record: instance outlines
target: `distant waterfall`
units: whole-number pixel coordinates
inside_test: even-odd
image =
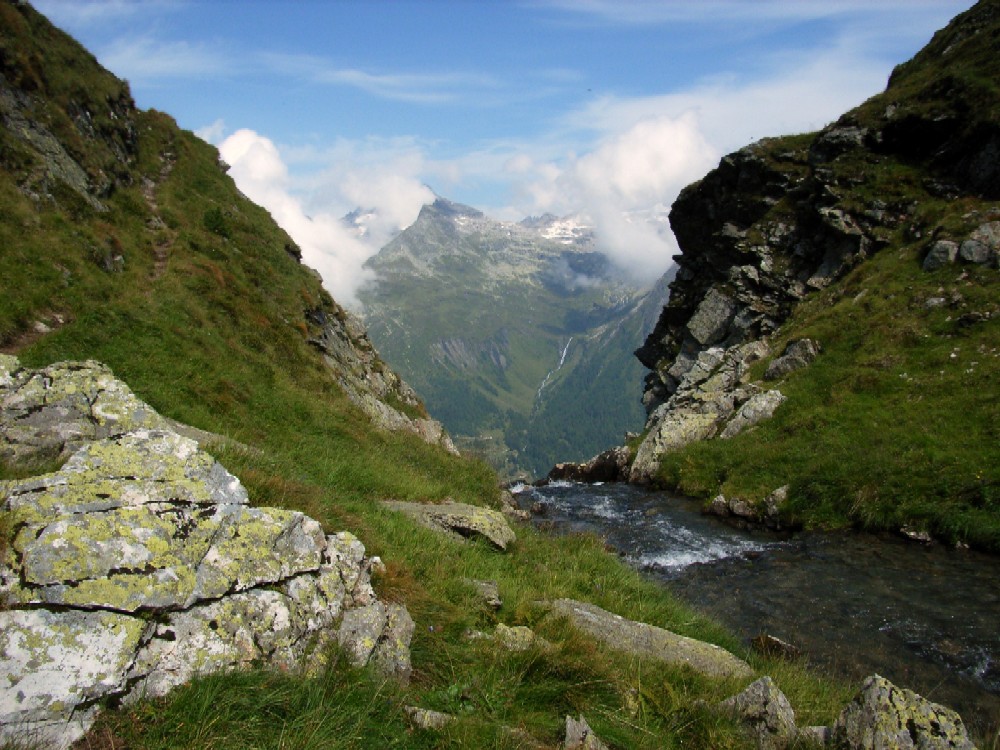
[[[548,372],[540,385],[535,398],[536,404],[540,400],[543,390],[548,384],[554,374],[560,370],[564,363],[573,339],[572,335],[563,348],[560,355],[559,361],[556,367]]]

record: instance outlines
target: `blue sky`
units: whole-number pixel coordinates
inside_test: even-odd
[[[883,88],[893,65],[910,57],[971,0],[527,0],[523,2],[294,0],[35,0],[35,6],[89,48],[108,69],[129,80],[138,105],[168,112],[182,125],[218,145],[242,191],[267,207],[300,244],[339,301],[354,304],[358,285],[371,279],[361,265],[392,232],[410,223],[434,192],[510,221],[544,212],[584,214],[597,227],[607,249],[618,262],[649,281],[664,271],[676,249],[672,237],[636,217],[664,212],[681,187],[704,174],[724,154],[763,136],[817,129]],[[358,205],[380,211],[366,238],[348,235],[336,219]]]

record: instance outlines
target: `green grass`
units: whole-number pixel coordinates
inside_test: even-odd
[[[854,525],[871,529],[896,529],[906,524],[920,527],[949,542],[963,541],[987,550],[1000,551],[1000,465],[996,446],[1000,433],[1000,405],[994,397],[1000,388],[1000,309],[997,296],[1000,275],[995,268],[955,265],[930,274],[920,268],[925,241],[895,243],[856,268],[841,281],[803,303],[773,339],[772,354],[780,354],[786,342],[807,336],[822,342],[823,353],[811,366],[775,384],[789,398],[772,420],[733,440],[703,442],[664,458],[658,480],[694,496],[709,497],[717,493],[758,501],[780,485],[790,484],[789,518],[815,528]],[[932,228],[978,209],[980,218],[988,207],[970,201],[945,206],[928,200],[920,216]],[[944,230],[959,238],[976,224],[976,218],[965,218],[962,228]],[[986,313],[991,318],[968,324],[963,314]],[[946,304],[928,308],[927,299],[945,297]],[[758,364],[751,376],[761,377],[767,361]]]
[[[132,116],[138,142],[125,163],[109,148],[122,133],[112,128],[92,143],[77,131],[69,136],[89,167],[122,177],[102,199],[108,211],[98,213],[70,189],[51,185],[52,196],[33,202],[21,188],[35,180],[35,158],[6,135],[0,154],[0,348],[15,352],[30,367],[70,358],[103,360],[142,398],[163,414],[226,437],[212,451],[246,485],[253,503],[300,509],[321,521],[328,532],[349,528],[387,565],[374,583],[383,599],[405,603],[417,625],[412,646],[414,676],[406,688],[348,668],[337,658],[322,675],[275,674],[263,668],[201,678],[161,699],[107,710],[87,741],[96,748],[524,747],[524,733],[548,748],[561,744],[564,715],[583,713],[599,735],[615,748],[748,747],[732,723],[706,708],[743,687],[742,681],[711,681],[686,670],[633,661],[602,647],[542,612],[536,601],[570,596],[746,654],[743,645],[608,553],[602,541],[592,536],[549,537],[523,526],[510,553],[444,539],[381,507],[379,499],[454,500],[493,506],[498,498],[497,477],[484,463],[447,454],[409,435],[378,432],[346,398],[307,339],[314,334],[304,311],[321,307],[330,315],[342,314],[313,276],[284,251],[291,241],[263,210],[242,199],[220,165],[215,151],[157,111]],[[1,41],[5,71],[18,64],[26,91],[49,96],[37,120],[60,132],[75,128],[65,109],[88,89],[97,102],[124,89],[63,36],[45,31],[31,44],[17,34],[23,13],[4,3]],[[847,699],[850,688],[796,666],[749,656],[757,671],[774,675],[805,724],[829,724]],[[754,459],[750,441],[807,431],[793,411],[767,429],[733,442],[735,459],[716,460],[726,471],[686,479],[708,485],[740,480],[766,489],[784,476]],[[491,631],[497,622],[531,625],[555,647],[512,654],[463,636],[469,629]],[[837,374],[831,371],[826,392],[790,378],[788,386],[818,401],[836,396],[860,415],[872,393],[907,393],[888,370],[877,382],[836,391]],[[460,718],[441,733],[410,731],[401,711],[407,703],[447,711]],[[496,579],[505,605],[496,613],[480,604],[466,578]],[[810,322],[830,352],[849,351],[855,342],[826,335],[824,311],[817,307]],[[143,177],[153,181],[159,225],[141,189]],[[72,70],[49,70],[44,61],[74,59]],[[935,332],[950,325],[937,312],[925,322]],[[4,466],[0,478],[22,477],[26,468]],[[945,348],[915,355],[921,362],[947,355]],[[757,479],[738,479],[742,466],[756,466]],[[41,338],[31,332],[39,321],[55,329]]]

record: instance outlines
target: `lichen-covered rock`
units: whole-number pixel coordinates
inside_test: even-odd
[[[402,512],[422,524],[437,531],[442,531],[458,539],[463,539],[473,536],[480,536],[486,539],[499,549],[504,550],[516,540],[516,536],[501,512],[487,508],[449,501],[437,504],[428,504],[398,501],[387,501],[383,504],[388,508]]]
[[[95,361],[57,363],[38,370],[23,368],[15,357],[6,355],[0,365],[0,458],[16,461],[32,460],[41,457],[68,456],[87,442],[117,435],[140,428],[166,428],[167,421],[134,395],[124,383],[116,379],[108,367]]]
[[[567,617],[574,626],[600,641],[610,648],[626,652],[635,656],[653,659],[675,665],[686,665],[703,674],[714,677],[750,677],[754,672],[747,663],[718,646],[676,634],[663,628],[629,620],[588,603],[567,599],[560,599],[547,603],[552,613],[561,616]]]
[[[76,610],[57,612],[36,609],[0,611],[0,741],[24,739],[33,740],[46,747],[65,747],[82,734],[93,720],[95,710],[89,706],[106,695],[120,693],[125,689],[127,672],[148,630],[148,624],[139,618],[108,612],[87,612]]]
[[[506,650],[515,652],[526,651],[535,647],[548,648],[552,645],[536,634],[532,629],[525,626],[508,626],[502,623],[498,623],[495,629],[494,640],[498,645]]]
[[[928,701],[912,691],[898,687],[879,675],[871,675],[866,679],[859,692],[838,718],[832,730],[832,743],[834,747],[855,750],[906,750],[911,748],[921,750],[974,750],[960,716],[952,710]]]
[[[344,616],[338,632],[338,642],[354,666],[361,666],[371,661],[375,663],[378,670],[386,675],[395,675],[404,680],[408,679],[411,669],[409,658],[409,644],[415,626],[407,611],[402,606],[375,601],[366,606],[347,611]]]
[[[413,706],[404,706],[404,711],[410,723],[414,728],[426,730],[441,730],[448,724],[455,720],[454,716],[450,714],[431,710]]]
[[[744,430],[772,417],[777,408],[787,399],[779,390],[774,389],[755,394],[742,404],[718,436],[723,439],[727,439],[739,434]]]
[[[386,604],[386,626],[377,644],[371,661],[377,671],[384,676],[393,677],[404,683],[409,680],[412,670],[409,648],[414,630],[415,624],[404,605]]]
[[[723,701],[719,705],[720,709],[731,714],[755,736],[757,747],[763,750],[780,750],[792,744],[797,736],[794,712],[786,697],[769,676],[765,676],[751,683],[744,691]]]
[[[321,667],[332,642],[370,609],[378,610],[377,626],[370,631],[373,644],[355,663],[374,662],[380,671],[407,679],[413,623],[404,607],[379,603],[370,582],[370,562],[360,541],[347,531],[326,537],[317,521],[285,509],[250,507],[244,486],[193,441],[165,428],[165,422],[117,381],[103,379],[108,370],[92,362],[82,369],[99,375],[100,387],[84,386],[98,426],[105,415],[118,414],[105,423],[115,435],[85,442],[58,471],[29,479],[0,482],[0,506],[13,520],[13,537],[0,564],[0,593],[9,608],[0,613],[0,742],[38,739],[47,747],[64,748],[87,730],[100,702],[159,695],[199,674],[259,663],[311,671]],[[45,368],[61,384],[57,389],[7,356],[0,360],[0,387],[6,388],[5,414],[17,422],[17,446],[38,446],[62,433],[54,421],[23,419],[27,392],[36,387],[46,394],[40,410],[57,409],[77,420],[79,403],[66,375],[74,367]],[[113,407],[106,394],[126,394]],[[157,425],[122,431],[138,422]],[[74,429],[75,441],[85,434]]]
[[[22,604],[55,604],[133,612],[142,609],[174,609],[265,583],[273,583],[319,567],[326,540],[318,523],[294,511],[248,507],[242,485],[189,439],[171,432],[143,430],[81,448],[61,470],[10,487],[4,507],[14,514],[19,529],[12,546],[19,557],[21,583],[8,593],[12,601]]]

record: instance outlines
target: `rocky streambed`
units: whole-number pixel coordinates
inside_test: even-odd
[[[697,502],[622,484],[588,485],[557,481],[545,487],[518,487],[515,496],[523,509],[533,509],[535,523],[560,532],[592,532],[601,536],[633,565],[650,574],[702,612],[726,624],[747,642],[765,632],[797,646],[807,661],[857,682],[874,671],[933,700],[956,709],[973,732],[984,735],[1000,726],[1000,559],[994,556],[911,542],[900,538],[848,533],[780,533],[736,529],[702,513]]]

